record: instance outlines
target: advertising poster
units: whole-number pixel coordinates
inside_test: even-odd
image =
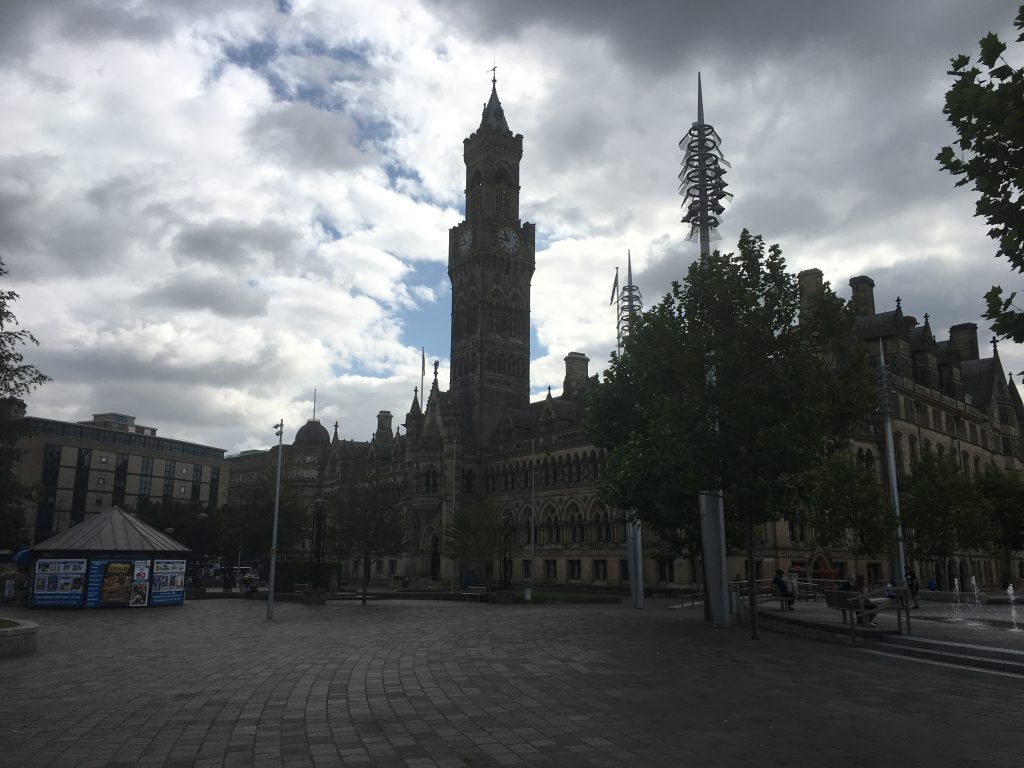
[[[33,568],[32,593],[31,604],[35,606],[82,606],[85,592],[86,561],[83,557],[68,559],[42,559],[35,562]]]
[[[143,607],[148,606],[150,585],[149,583],[150,573],[150,560],[134,561],[130,602],[130,607]]]
[[[184,601],[186,564],[186,560],[154,560],[153,565],[153,573],[150,600],[150,606],[165,605],[181,605]]]
[[[130,560],[108,560],[102,564],[102,577],[99,588],[99,605],[127,605],[131,599],[131,586],[132,570],[136,564]]]

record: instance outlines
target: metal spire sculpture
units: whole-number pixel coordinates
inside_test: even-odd
[[[622,355],[625,339],[633,334],[643,308],[641,295],[639,289],[632,281],[631,251],[627,251],[627,275],[626,282],[620,290],[618,286],[618,267],[612,294],[612,303],[616,304],[617,344],[618,355]],[[627,512],[626,537],[627,560],[630,577],[629,581],[632,605],[637,609],[644,608],[644,584],[642,534],[642,525],[632,512]]]
[[[620,354],[624,343],[624,339],[632,335],[635,324],[643,309],[642,297],[638,288],[633,282],[632,278],[631,257],[631,252],[627,250],[627,281],[618,293],[617,300],[618,304],[617,313],[617,328],[618,346]]]
[[[689,241],[699,239],[701,257],[710,256],[710,239],[720,239],[717,230],[724,210],[722,200],[733,195],[725,191],[724,170],[722,166],[728,166],[719,148],[721,139],[711,126],[704,122],[701,78],[698,72],[698,118],[679,145],[685,151],[678,192],[684,196],[682,222],[690,225]],[[702,547],[705,581],[705,593],[714,626],[728,626],[733,623],[729,602],[723,498],[722,490],[703,490],[698,495],[702,537]],[[714,382],[716,373],[713,366],[704,372],[709,382]],[[756,574],[751,563],[748,579],[755,580]]]
[[[726,189],[724,166],[731,167],[720,151],[721,139],[712,126],[704,122],[701,78],[698,72],[698,115],[687,134],[678,144],[685,152],[679,177],[679,194],[685,198],[681,206],[685,211],[681,221],[690,225],[689,241],[699,240],[701,256],[710,255],[710,241],[721,237],[717,230],[724,210],[723,199],[733,197]]]

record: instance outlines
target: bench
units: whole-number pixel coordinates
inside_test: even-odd
[[[467,586],[459,594],[466,599],[475,599],[478,603],[482,596],[486,596],[488,589],[486,586]]]
[[[789,596],[783,596],[777,584],[772,583],[771,587],[772,597],[779,600],[779,609],[784,611],[787,607],[787,603],[796,601],[797,596],[791,593]]]
[[[851,643],[855,644],[857,622],[853,620],[855,615],[861,613],[869,613],[871,621],[879,613],[886,610],[896,610],[898,630],[902,634],[902,622],[901,611],[906,614],[907,634],[910,634],[910,619],[907,600],[901,598],[893,599],[885,598],[884,591],[880,590],[861,594],[856,592],[835,590],[825,592],[826,605],[829,608],[841,611],[843,624],[849,623],[850,629]],[[864,603],[870,599],[874,607],[865,610]]]

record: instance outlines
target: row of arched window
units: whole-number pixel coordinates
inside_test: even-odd
[[[485,480],[487,492],[492,493],[525,489],[531,488],[533,479],[537,487],[547,487],[574,484],[584,482],[596,482],[599,478],[599,459],[597,451],[590,451],[585,453],[543,458],[532,462],[528,461],[516,462],[487,468]]]
[[[539,546],[546,545],[622,545],[625,541],[626,519],[621,513],[617,515],[603,509],[593,510],[588,516],[571,503],[568,514],[562,516],[552,511],[546,511],[537,519],[533,527],[534,544]],[[514,544],[525,545],[530,543],[530,519],[529,508],[516,515],[504,514]]]

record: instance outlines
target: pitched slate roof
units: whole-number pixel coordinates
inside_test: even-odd
[[[32,547],[33,551],[52,551],[56,550],[77,551],[173,552],[190,552],[189,548],[169,536],[116,507],[112,507],[92,518]]]
[[[994,374],[995,370],[993,358],[984,358],[978,360],[966,361],[961,364],[962,379],[965,394],[970,395],[975,407],[985,408],[990,405],[994,386]]]

